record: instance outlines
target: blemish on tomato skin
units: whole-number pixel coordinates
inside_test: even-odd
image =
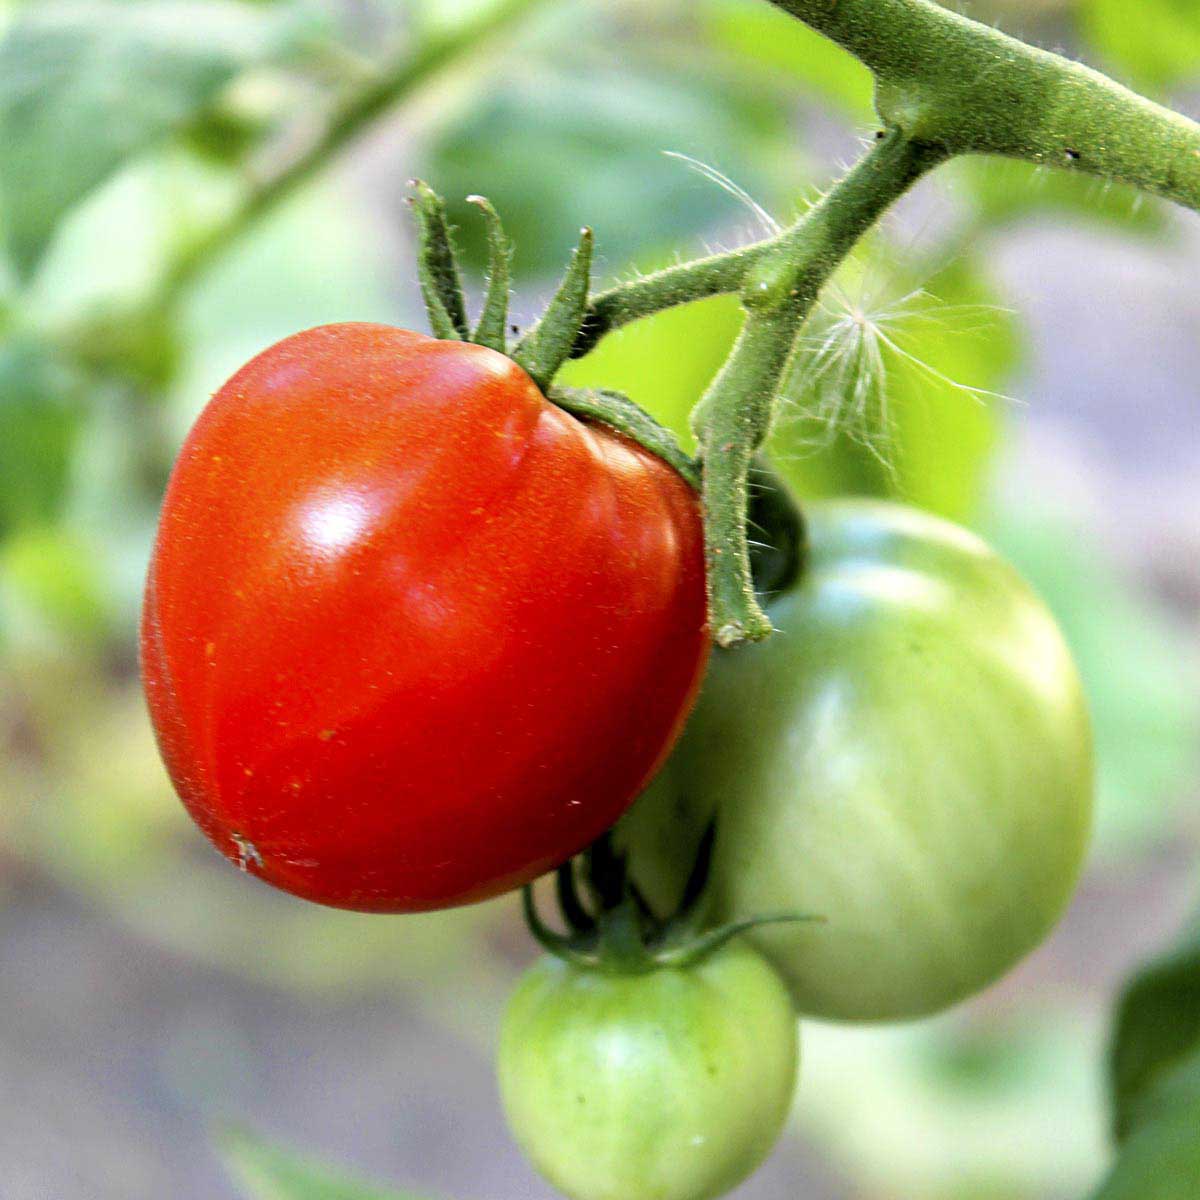
[[[335,736],[335,730],[331,729],[323,729],[318,734],[318,740],[322,742],[330,742]]]
[[[237,850],[238,862],[239,869],[244,873],[249,873],[250,864],[252,863],[261,870],[264,866],[263,856],[253,842],[236,832],[231,832],[230,836]]]

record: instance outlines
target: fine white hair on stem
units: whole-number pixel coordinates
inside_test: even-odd
[[[904,377],[982,404],[1014,401],[1001,393],[957,380],[925,358],[918,343],[931,326],[942,326],[950,338],[982,333],[997,316],[1007,311],[993,304],[948,304],[922,286],[911,287],[880,276],[876,259],[864,270],[855,294],[839,281],[828,286],[797,346],[782,393],[781,425],[789,427],[791,448],[800,455],[815,453],[843,436],[857,443],[894,479],[897,474],[897,392]],[[915,398],[910,384],[906,399]]]
[[[781,231],[781,226],[772,215],[743,188],[715,167],[684,153],[673,151],[663,151],[663,156],[682,162],[695,172],[716,185],[744,205],[753,215],[765,232],[772,236],[778,235]]]

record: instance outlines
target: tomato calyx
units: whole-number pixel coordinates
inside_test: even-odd
[[[701,467],[698,461],[683,450],[674,434],[628,397],[614,390],[555,387],[548,392],[548,398],[559,407],[583,419],[600,421],[635,441],[665,461],[695,490],[699,491],[701,482]]]
[[[608,425],[668,463],[697,491],[700,487],[700,465],[681,448],[675,436],[626,395],[605,389],[552,388],[553,379],[578,341],[587,316],[593,246],[593,232],[585,226],[559,286],[541,318],[513,348],[507,344],[511,246],[496,208],[484,197],[476,195],[466,198],[480,209],[486,224],[489,253],[486,294],[475,327],[470,326],[458,258],[443,199],[424,181],[413,180],[410,201],[418,223],[419,239],[417,262],[420,285],[433,335],[442,340],[472,342],[506,355],[524,369],[550,401],[575,416]]]
[[[570,355],[583,326],[589,298],[593,244],[592,229],[584,227],[559,286],[541,318],[510,351],[507,341],[511,246],[498,213],[486,198],[476,195],[467,199],[481,209],[486,225],[489,250],[488,285],[479,317],[473,328],[469,324],[458,255],[442,198],[425,182],[414,179],[410,203],[417,219],[419,238],[417,262],[419,282],[434,336],[443,340],[461,340],[485,346],[510,357],[527,372],[543,393],[547,393],[555,375]]]
[[[489,254],[486,292],[478,320],[470,325],[456,248],[442,198],[426,183],[414,179],[411,201],[419,228],[418,275],[432,331],[439,340],[471,342],[504,354],[524,370],[549,402],[587,422],[603,423],[664,461],[704,499],[711,625],[717,645],[726,647],[767,636],[771,625],[763,615],[757,635],[749,638],[741,624],[720,619],[730,608],[728,561],[748,564],[745,572],[735,572],[735,606],[757,608],[757,601],[787,589],[799,573],[803,556],[803,522],[794,501],[758,455],[750,466],[750,473],[725,488],[713,486],[712,454],[722,455],[733,446],[707,446],[708,463],[686,453],[672,433],[626,395],[606,389],[555,388],[557,371],[586,343],[594,236],[585,226],[558,287],[540,319],[512,348],[507,344],[511,246],[498,213],[484,196],[467,197],[480,209],[486,225]],[[703,444],[704,403],[692,419]],[[740,594],[744,575],[746,595]]]
[[[626,855],[615,850],[611,834],[605,834],[577,859],[569,860],[556,870],[555,890],[559,913],[567,932],[561,933],[548,926],[540,917],[533,885],[523,887],[523,910],[528,929],[545,951],[582,968],[626,974],[639,974],[663,968],[685,968],[695,965],[739,935],[760,926],[780,923],[824,921],[824,917],[795,913],[766,913],[706,929],[707,885],[711,870],[716,828],[714,820],[704,833],[676,911],[665,918],[658,915],[630,876]],[[586,903],[579,887],[581,876],[591,904]]]

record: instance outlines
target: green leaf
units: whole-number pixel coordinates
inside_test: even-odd
[[[1146,968],[1128,985],[1119,1003],[1110,1063],[1115,1128],[1119,1138],[1125,1139],[1141,1124],[1175,1105],[1169,1102],[1190,1098],[1200,1103],[1200,929],[1172,955]]]
[[[668,244],[683,248],[692,237],[739,213],[728,194],[663,153],[673,150],[719,166],[752,192],[761,190],[779,176],[779,144],[787,127],[783,107],[694,73],[689,78],[662,70],[546,67],[534,63],[496,86],[486,97],[474,97],[472,108],[446,123],[431,145],[421,171],[445,197],[463,259],[478,275],[488,260],[485,230],[465,197],[475,193],[487,195],[500,214],[514,246],[513,269],[517,279],[555,275],[583,225],[594,227],[599,264],[622,265]]]
[[[292,22],[264,11],[225,0],[204,3],[184,0],[56,0],[20,8],[0,42],[0,215],[10,253],[22,275],[31,273],[63,217],[84,197],[128,160],[194,120],[238,71],[280,49]]]
[[[993,391],[1003,386],[1017,359],[1017,343],[1012,315],[998,307],[985,279],[967,257],[961,257],[924,281],[877,240],[841,271],[811,320],[783,392],[783,402],[770,445],[776,466],[803,495],[854,494],[892,496],[961,521],[970,519],[977,511],[1006,402]]]
[[[229,1128],[219,1135],[218,1146],[226,1163],[249,1197],[259,1200],[418,1200],[415,1194],[381,1188],[324,1166],[310,1159],[276,1147],[241,1129]]]
[[[1126,231],[1155,235],[1168,228],[1165,208],[1159,201],[1129,186],[1080,174],[996,157],[977,156],[961,158],[943,169],[971,203],[976,221],[992,228],[1042,214],[1061,214],[1075,222],[1114,225]]]
[[[1084,0],[1079,16],[1082,31],[1105,65],[1123,74],[1140,87],[1161,91],[1176,85],[1200,79],[1200,7],[1192,0],[1140,0],[1135,5],[1126,0]]]
[[[1194,1200],[1200,1193],[1200,1048],[1159,1079],[1155,1087],[1156,1102],[1151,1111],[1139,1121],[1126,1141],[1113,1171],[1092,1200]]]
[[[744,72],[748,69],[758,74],[765,67],[793,89],[807,89],[816,99],[835,106],[857,124],[874,122],[873,79],[867,67],[798,20],[758,0],[706,0],[697,7],[704,32],[715,45],[735,57]]]
[[[24,529],[0,543],[0,643],[44,643],[51,640],[71,645],[77,655],[86,646],[97,643],[110,627],[111,611],[96,550],[68,531],[60,528],[45,527]]]

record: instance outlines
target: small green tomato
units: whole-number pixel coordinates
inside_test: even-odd
[[[711,1200],[736,1186],[764,1160],[780,1134],[790,1106],[798,1071],[798,1028],[786,987],[764,958],[745,944],[732,942],[688,966],[657,966],[632,974],[578,965],[547,956],[528,972],[512,998],[503,1022],[498,1067],[503,1105],[516,1140],[541,1173],[572,1200]]]

